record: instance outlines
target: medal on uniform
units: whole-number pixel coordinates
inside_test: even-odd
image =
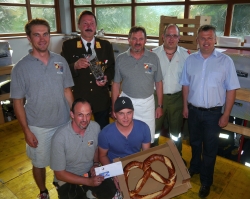
[[[100,42],[96,41],[96,48],[101,48]]]
[[[77,48],[82,48],[82,42],[81,41],[77,41]]]

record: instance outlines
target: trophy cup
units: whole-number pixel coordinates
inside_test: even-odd
[[[94,76],[97,81],[104,81],[104,75],[103,71],[101,67],[101,63],[98,59],[96,53],[94,49],[92,49],[92,54],[84,54],[84,56],[88,61],[90,64],[90,66],[89,66]]]

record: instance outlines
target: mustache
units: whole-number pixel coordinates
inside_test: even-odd
[[[91,29],[87,29],[84,31],[93,32],[93,30]]]

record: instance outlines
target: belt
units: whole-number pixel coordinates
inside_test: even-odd
[[[177,94],[178,94],[182,91],[180,91],[175,93],[168,93],[163,95],[165,95],[169,96]]]
[[[193,104],[188,104],[189,106],[194,108],[198,110],[205,111],[213,111],[218,110],[222,108],[222,106],[218,106],[209,108],[198,107],[191,105]]]

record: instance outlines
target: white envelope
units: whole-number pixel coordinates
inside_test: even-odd
[[[124,174],[122,165],[121,161],[113,163],[107,165],[95,168],[96,175],[99,175],[104,176],[104,179],[120,175]]]

